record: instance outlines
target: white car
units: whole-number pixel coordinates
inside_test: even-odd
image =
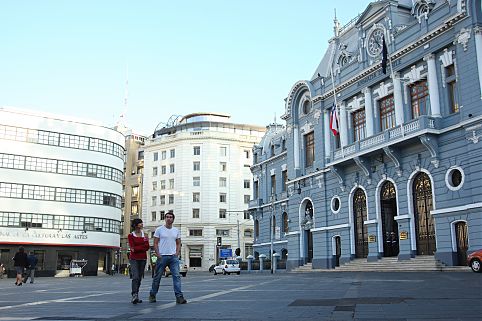
[[[231,259],[222,259],[219,264],[214,267],[214,275],[221,273],[225,274],[224,275],[233,273],[240,274],[240,270],[239,263],[237,260]]]
[[[180,274],[184,277],[186,277],[188,269],[186,264],[185,264],[183,260],[179,260],[179,268]],[[171,273],[170,270],[168,266],[166,266],[165,269],[164,276],[167,277],[172,274]]]

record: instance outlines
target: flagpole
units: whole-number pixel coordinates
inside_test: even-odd
[[[387,59],[389,63],[390,67],[390,74],[392,79],[393,89],[395,92],[395,86],[394,79],[395,81],[395,76],[393,68],[392,61],[390,53],[388,53],[388,47],[385,42],[385,44],[387,52]],[[404,123],[400,124],[401,130],[401,134],[403,138],[404,136],[404,128],[403,124]],[[384,37],[386,38],[387,29],[384,32]]]
[[[334,98],[335,110],[338,108],[336,96],[336,91],[334,81],[332,65],[331,63],[330,67],[330,71],[332,83],[332,87],[333,93]],[[343,146],[341,142],[341,136],[340,138],[340,144],[342,156],[344,159],[344,153]],[[340,130],[341,132],[341,127]],[[341,116],[341,113],[340,114]],[[341,120],[340,121],[341,123]],[[339,134],[340,136],[340,133]]]

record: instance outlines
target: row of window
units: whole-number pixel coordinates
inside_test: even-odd
[[[193,156],[197,156],[201,155],[201,146],[193,146]],[[227,156],[227,147],[223,146],[221,147],[220,148],[220,153],[219,151],[220,156],[224,157]],[[166,160],[167,158],[167,151],[161,151],[161,160]],[[159,159],[159,152],[154,152],[153,155],[153,161],[158,161]],[[248,150],[244,150],[244,154],[246,159],[249,159],[250,155],[250,151]],[[175,149],[171,149],[170,152],[170,158],[174,158],[175,156]]]
[[[201,169],[201,165],[200,161],[194,161],[193,164],[193,171],[200,171]],[[225,162],[220,162],[219,169],[219,171],[224,172],[228,171],[227,170],[227,163]],[[168,166],[165,165],[161,166],[161,175],[164,175],[168,173],[167,171],[167,167]],[[156,165],[152,170],[152,175],[154,176],[158,176],[159,172],[158,173],[158,168]],[[170,164],[169,167],[169,173],[174,173],[175,171],[175,164]]]
[[[168,194],[166,198],[166,195],[159,195],[159,199],[160,205],[165,205],[167,199],[168,204],[174,204],[174,194]],[[201,194],[200,192],[195,192],[193,193],[192,194],[192,202],[197,203],[199,203]],[[222,203],[227,203],[227,194],[225,193],[219,193],[219,202]],[[151,199],[151,206],[157,206],[157,202],[158,196],[152,196]],[[245,204],[249,204],[249,203],[251,196],[249,195],[244,195],[244,202]]]
[[[193,177],[193,181],[192,186],[197,187],[201,186],[201,179],[198,175],[197,177]],[[219,187],[226,187],[227,185],[227,178],[225,177],[220,177],[219,180]],[[160,190],[165,190],[166,188],[166,180],[161,180],[160,183]],[[170,179],[167,181],[169,184],[169,188],[167,189],[174,189],[174,179]],[[158,183],[159,182],[156,181],[152,182],[152,189],[153,191],[157,191],[158,187]],[[243,185],[244,188],[249,189],[250,187],[250,180],[244,180]]]
[[[282,223],[280,231],[284,233],[288,233],[289,231],[289,223],[288,214],[285,212],[283,212],[282,217],[281,216]],[[274,214],[271,218],[271,222],[270,223],[272,227],[272,231],[270,232],[274,235],[272,236],[276,235],[276,228],[277,224],[275,215]],[[255,237],[259,237],[259,220],[255,219],[254,223],[254,227]]]
[[[121,206],[121,196],[106,192],[91,190],[86,190],[70,188],[66,188],[47,186],[22,184],[2,182],[0,182],[0,197],[15,198],[39,200],[43,200],[63,202],[80,203],[92,204],[110,206],[120,208]]]
[[[163,210],[159,212],[159,216],[158,216],[156,211],[152,211],[151,214],[151,220],[154,221],[161,220],[161,221],[165,219],[165,215],[166,211]],[[192,218],[197,219],[201,218],[200,217],[200,209],[198,208],[193,208],[192,211]],[[228,218],[227,217],[227,210],[225,209],[219,209],[219,218],[224,219]],[[248,212],[244,212],[244,218],[245,220],[250,219],[250,216]]]
[[[203,229],[189,229],[189,236],[198,237],[202,237],[203,235]],[[230,235],[230,230],[228,229],[216,229],[216,236],[229,237]],[[244,231],[244,237],[252,237],[253,233],[252,230],[248,229],[247,229],[245,230]]]
[[[78,149],[88,150],[100,152],[116,156],[124,160],[124,149],[121,145],[102,139],[76,135],[54,132],[3,125],[0,125],[0,139],[12,140],[33,143],[56,146]]]
[[[66,230],[89,231],[99,231],[120,234],[120,222],[116,220],[101,218],[90,217],[72,216],[45,214],[10,212],[0,212],[0,226],[7,227],[14,227],[42,229]]]
[[[123,176],[123,172],[114,168],[102,165],[70,161],[52,159],[19,155],[0,153],[0,168],[19,169],[24,170],[44,172],[71,175],[95,177],[114,181],[122,184]]]
[[[161,159],[163,160],[167,159],[167,151],[161,151]],[[153,155],[153,159],[154,161],[158,161],[159,159],[159,154],[158,152],[154,152]],[[169,152],[170,156],[170,158],[175,158],[175,149],[171,149]]]
[[[287,188],[288,177],[288,173],[287,170],[283,170],[282,172],[281,170],[281,181],[282,179],[281,186],[281,192],[286,192]],[[277,185],[276,181],[276,174],[271,175],[269,190],[270,188],[270,195],[274,196],[275,195],[277,194],[277,190],[276,185]],[[255,199],[259,198],[259,182],[255,180],[254,184],[253,193]]]

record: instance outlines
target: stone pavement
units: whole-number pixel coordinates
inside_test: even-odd
[[[37,278],[35,284],[25,284],[20,287],[14,286],[14,279],[0,279],[0,320],[204,320],[349,320],[372,321],[391,320],[396,321],[439,320],[482,320],[482,274],[435,272],[413,273],[341,272],[296,274],[292,273],[269,274],[213,275],[206,272],[192,272],[182,279],[184,293],[189,304],[175,305],[171,278],[163,278],[156,303],[147,303],[151,279],[148,275],[143,281],[140,295],[144,302],[137,305],[130,304],[130,280],[125,276],[119,275],[115,276],[72,278]]]

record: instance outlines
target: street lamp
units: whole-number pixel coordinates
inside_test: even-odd
[[[270,208],[271,209],[270,226],[270,251],[271,269],[271,273],[273,273],[273,243],[274,217],[274,209],[275,211],[274,204],[274,197],[272,197]]]

